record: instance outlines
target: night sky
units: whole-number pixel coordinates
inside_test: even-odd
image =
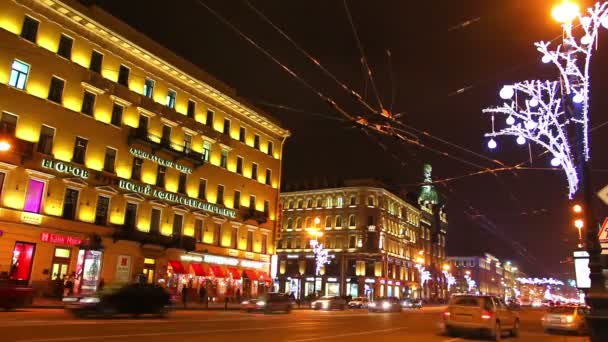
[[[481,113],[482,108],[499,104],[498,92],[503,84],[534,78],[557,78],[555,69],[542,63],[532,43],[558,37],[562,29],[550,18],[551,0],[457,0],[414,1],[392,0],[362,1],[350,0],[348,4],[384,106],[404,115],[399,118],[405,123],[472,150],[511,165],[533,158],[533,167],[549,167],[549,158],[535,158],[543,150],[519,146],[510,137],[499,140],[499,149],[488,151],[483,134],[490,130],[490,120]],[[140,31],[237,89],[238,93],[275,117],[292,132],[284,152],[284,182],[289,185],[372,177],[416,191],[422,176],[422,164],[433,164],[435,179],[463,175],[479,170],[474,167],[392,139],[361,131],[218,19],[196,0],[182,0],[166,2],[144,1],[99,0],[94,2]],[[558,171],[518,171],[516,175],[509,173],[468,177],[438,187],[447,198],[449,220],[448,255],[470,255],[486,252],[517,262],[529,275],[571,277],[572,265],[564,262],[576,244],[576,232],[570,223],[566,178]],[[375,94],[363,71],[359,52],[342,0],[250,1],[299,45],[316,58],[340,80],[358,92],[374,107],[378,107]],[[219,13],[313,86],[331,98],[353,115],[372,115],[264,21],[241,0],[200,0]],[[600,49],[594,54],[592,100],[592,127],[606,121],[608,80],[599,78],[608,72],[606,32],[600,38]],[[608,159],[604,153],[606,126],[593,133],[593,182],[596,189],[608,184]],[[425,144],[485,167],[497,167],[491,162],[440,143],[422,138]],[[595,205],[597,218],[606,217],[607,207],[598,201]],[[393,58],[391,64],[387,57],[387,49]]]

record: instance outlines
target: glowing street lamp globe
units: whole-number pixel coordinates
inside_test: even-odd
[[[579,5],[575,3],[568,0],[564,0],[562,3],[554,7],[551,14],[553,18],[558,22],[564,24],[569,24],[577,17],[580,12]]]
[[[488,142],[487,146],[491,149],[495,149],[497,146],[497,144],[495,140],[494,139],[490,139]]]
[[[10,150],[11,148],[11,144],[9,142],[5,141],[0,141],[0,152],[5,152]]]

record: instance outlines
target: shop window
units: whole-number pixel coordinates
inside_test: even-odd
[[[204,141],[203,144],[202,156],[202,160],[206,162],[209,162],[211,153],[211,143],[207,141]]]
[[[261,245],[261,253],[263,254],[267,254],[268,236],[267,234],[263,234],[262,236]]]
[[[57,53],[58,55],[67,59],[70,60],[72,55],[72,49],[74,40],[70,37],[67,36],[63,34],[61,34]]]
[[[144,274],[146,283],[150,284],[154,283],[155,275],[156,264],[156,260],[151,258],[145,258],[144,261],[144,265],[142,273]]]
[[[111,117],[111,124],[117,127],[121,127],[122,125],[122,119],[124,110],[123,106],[116,103],[113,104],[113,105]]]
[[[126,206],[124,223],[124,227],[132,229],[135,228],[137,213],[137,204],[135,203],[128,202]]]
[[[31,270],[33,262],[35,250],[36,245],[32,243],[20,242],[16,242],[13,250],[9,272],[9,279],[14,280],[28,282],[30,278],[31,274]]]
[[[157,169],[156,186],[164,188],[165,186],[166,167],[162,165],[158,165]]]
[[[174,214],[172,231],[173,237],[181,237],[183,228],[183,215],[179,214]]]
[[[105,153],[103,170],[107,172],[113,173],[115,172],[115,168],[116,156],[117,152],[116,149],[110,147],[106,147]]]
[[[54,75],[51,79],[48,95],[47,99],[53,102],[60,104],[62,103],[63,93],[65,85],[65,81],[55,76]]]
[[[136,157],[134,157],[133,162],[132,173],[131,178],[135,180],[141,180],[141,175],[143,163],[143,159]]]
[[[155,82],[154,80],[147,78],[146,77],[144,84],[143,95],[148,98],[152,98],[153,97]]]
[[[196,107],[196,102],[195,102],[192,100],[188,100],[187,111],[187,115],[188,117],[193,118],[195,117]]]
[[[252,163],[251,177],[252,179],[257,181],[258,175],[258,164],[254,163]]]
[[[95,50],[92,51],[92,52],[90,64],[89,69],[94,72],[101,74],[103,59],[103,54]]]
[[[247,234],[247,240],[246,251],[251,252],[253,251],[253,240],[254,236],[253,235],[253,231],[248,231]]]
[[[198,197],[200,199],[206,200],[206,191],[207,183],[206,179],[200,178],[199,182]]]
[[[52,261],[51,274],[51,280],[63,280],[66,275],[68,274],[68,270],[70,262],[70,258],[71,250],[66,248],[55,248],[54,256]]]
[[[80,164],[84,164],[88,142],[88,140],[81,137],[76,137],[74,147],[72,161],[73,162]]]
[[[266,185],[271,185],[272,177],[272,173],[271,169],[266,169],[265,182]],[[312,200],[311,203],[310,201],[311,205],[312,205]]]
[[[247,130],[243,127],[240,127],[239,132],[239,141],[245,143],[246,131]]]
[[[223,132],[223,133],[228,135],[230,134],[230,130],[231,122],[229,119],[224,119]]]
[[[224,186],[220,184],[217,188],[217,198],[216,203],[222,205],[224,205]]]
[[[18,117],[15,115],[6,112],[2,112],[2,115],[0,121],[0,132],[2,135],[9,136],[15,136],[16,128]]]
[[[128,86],[128,84],[130,73],[130,69],[124,65],[120,65],[119,69],[118,78],[117,82],[122,85],[127,86]]]
[[[157,234],[160,232],[161,211],[161,209],[157,208],[152,208],[151,212],[150,227],[150,233]]]
[[[199,243],[203,242],[203,220],[201,219],[195,219],[194,228],[194,235],[196,242],[200,242]]]
[[[235,209],[239,209],[240,207],[241,196],[241,192],[237,190],[235,190],[234,195],[233,204],[233,208]]]
[[[109,197],[103,196],[98,196],[97,201],[95,217],[95,224],[103,226],[107,225],[107,221],[109,209],[109,203],[110,201]]]
[[[231,234],[231,246],[229,246],[233,249],[237,249],[238,247],[238,228],[236,227],[232,227]]]
[[[29,179],[28,185],[26,193],[24,206],[23,210],[27,212],[40,213],[44,193],[45,183],[41,181],[33,179]]]
[[[186,194],[187,182],[187,174],[183,173],[180,172],[179,176],[178,187],[178,192],[182,194]]]
[[[62,216],[62,218],[71,220],[75,219],[76,212],[78,204],[79,191],[71,188],[67,188],[64,197]]]
[[[228,150],[221,149],[220,167],[225,169],[227,168],[228,154]]]
[[[213,127],[214,116],[214,112],[212,110],[208,109],[207,112],[205,124],[210,127]]]
[[[239,156],[237,156],[236,171],[237,174],[243,175],[243,158]]]
[[[176,101],[176,93],[174,90],[170,89],[169,89],[167,93],[166,104],[166,106],[172,109],[176,108],[175,107]]]
[[[18,60],[14,60],[11,67],[11,72],[9,81],[8,85],[19,89],[24,90],[27,82],[30,66],[27,64]]]
[[[34,43],[36,43],[37,34],[39,25],[39,21],[30,17],[26,15],[24,18],[24,20],[21,33],[20,35],[21,37]]]

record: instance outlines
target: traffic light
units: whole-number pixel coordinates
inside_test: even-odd
[[[584,226],[584,213],[583,207],[579,204],[577,203],[572,206],[572,210],[574,215],[574,225],[577,229],[581,230]]]

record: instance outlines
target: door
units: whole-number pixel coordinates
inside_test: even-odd
[[[62,280],[68,273],[68,266],[69,268],[71,250],[67,248],[55,248],[55,250],[51,270],[51,280]]]
[[[511,328],[514,324],[515,318],[514,320],[514,315],[511,310],[509,310],[502,300],[498,299],[499,298],[494,298],[495,305],[496,311],[496,315],[500,320],[501,324],[503,328]]]

